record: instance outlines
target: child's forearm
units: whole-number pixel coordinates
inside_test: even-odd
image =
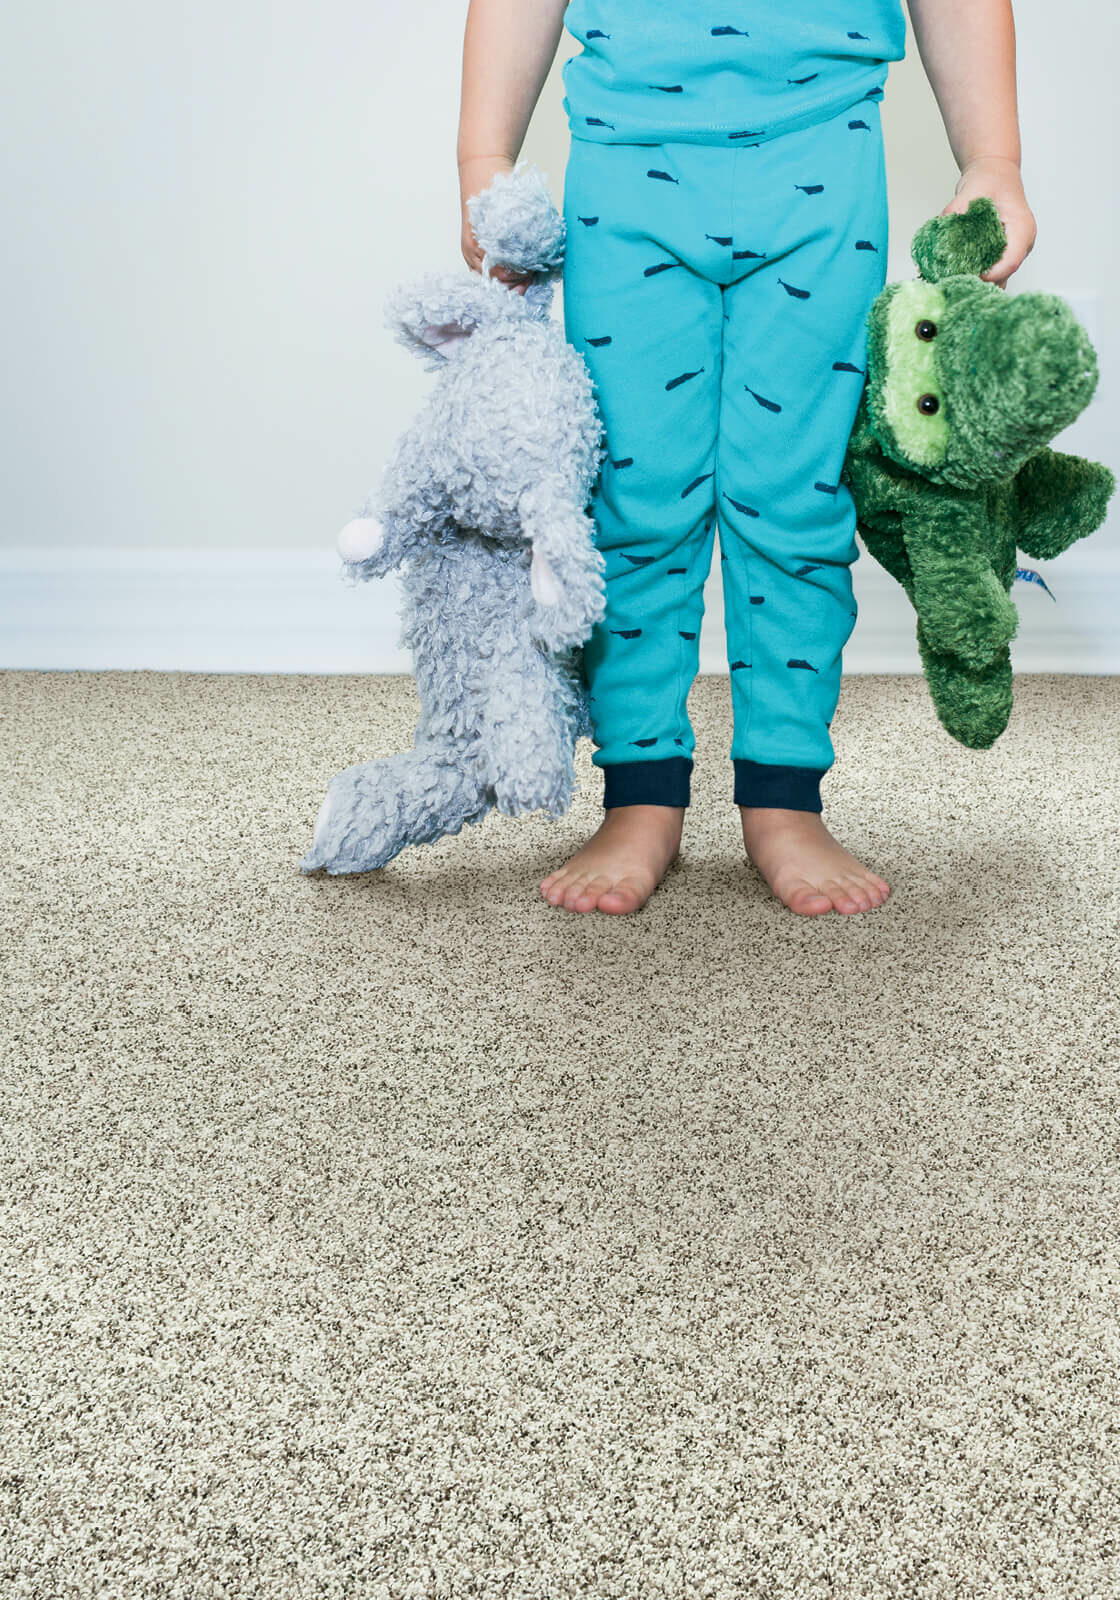
[[[465,26],[458,150],[459,169],[472,162],[516,161],[542,87],[552,65],[561,36],[567,0],[471,0]]]
[[[1019,165],[1021,157],[1016,88],[1015,35],[1011,0],[909,0],[910,16],[922,63],[938,104],[952,151],[961,170],[978,161],[1006,161]]]
[[[967,210],[973,199],[985,195],[995,204],[1007,238],[1001,258],[980,277],[1003,288],[1031,249],[1036,237],[1036,223],[1023,191],[1017,100],[1015,34],[1011,0],[909,0],[910,15],[921,59],[939,107],[952,151],[961,171],[953,196],[941,215]]]

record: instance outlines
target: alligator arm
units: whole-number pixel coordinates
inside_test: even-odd
[[[956,655],[971,669],[983,669],[1014,636],[1018,625],[1018,612],[1002,585],[985,550],[984,502],[974,495],[956,493],[943,487],[930,488],[917,504],[908,506],[903,515],[903,534],[913,574],[913,601],[927,639],[939,651]]]
[[[1017,545],[1026,555],[1039,559],[1053,558],[1099,527],[1105,518],[1108,502],[1115,488],[1115,478],[1107,466],[1072,455],[1044,448],[1024,464],[1015,482],[1018,516]]]

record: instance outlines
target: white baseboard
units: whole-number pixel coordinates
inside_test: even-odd
[[[400,592],[396,578],[349,587],[334,552],[35,549],[0,549],[0,668],[40,670],[146,670],[247,673],[408,673],[410,654],[400,648]],[[1056,599],[1031,582],[1017,582],[1012,592],[1021,616],[1011,655],[1016,672],[1120,674],[1120,552],[1105,547],[1047,564],[1025,561],[1045,578]],[[853,571],[859,617],[843,658],[845,673],[913,673],[921,670],[914,639],[914,616],[903,591],[862,547]],[[718,556],[705,592],[706,610],[701,639],[701,672],[727,672]]]

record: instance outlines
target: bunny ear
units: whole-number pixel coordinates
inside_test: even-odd
[[[455,322],[425,323],[416,330],[416,336],[421,344],[437,352],[447,359],[455,359],[461,354],[466,342],[474,331],[474,324],[465,325]]]
[[[978,275],[990,269],[1002,256],[1007,244],[1006,234],[995,204],[987,197],[975,197],[964,212],[935,216],[923,224],[913,236],[911,252],[923,279],[933,283],[954,275]]]
[[[467,348],[471,335],[479,328],[509,313],[510,294],[495,281],[485,282],[476,274],[430,274],[398,286],[386,301],[385,321],[398,340],[420,358],[430,370],[440,369],[447,361],[458,359]]]

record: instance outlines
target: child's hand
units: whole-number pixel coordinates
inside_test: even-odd
[[[505,157],[479,157],[459,162],[462,227],[462,254],[471,270],[481,273],[483,254],[477,243],[470,223],[467,202],[469,198],[483,192],[497,172],[510,173],[514,164]],[[505,266],[495,265],[489,273],[517,293],[523,293],[533,279],[530,274],[519,273]]]
[[[954,198],[943,210],[941,216],[965,212],[972,199],[982,196],[990,198],[996,206],[1007,237],[1007,245],[1003,255],[989,270],[981,275],[982,281],[993,282],[1005,289],[1007,280],[1032,250],[1036,237],[1036,223],[1025,196],[1018,164],[1009,158],[983,157],[968,163],[962,171],[956,186]]]

